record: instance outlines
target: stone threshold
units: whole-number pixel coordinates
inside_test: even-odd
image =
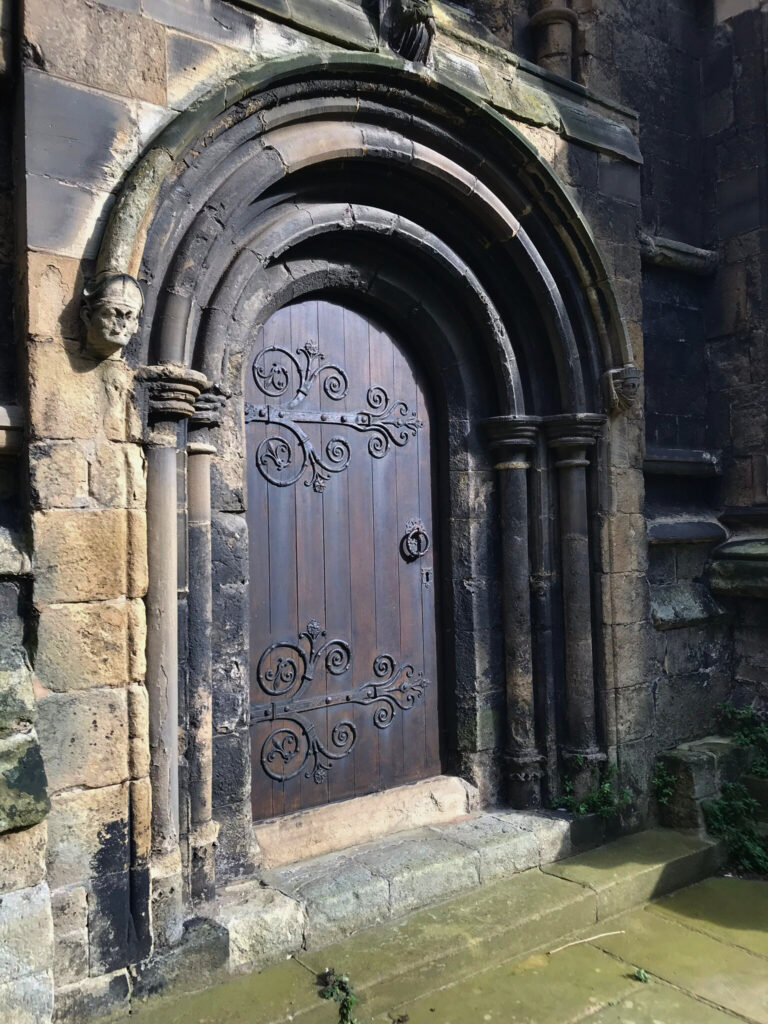
[[[280,965],[226,983],[194,998],[194,1013],[216,1021],[216,1009],[240,1002],[246,989],[252,1024],[282,1024],[289,1019],[314,1022],[318,1011],[317,991],[306,971],[321,972],[327,965],[352,974],[368,1015],[383,1012],[392,1004],[392,994],[429,975],[455,979],[502,955],[507,960],[559,942],[629,909],[707,877],[723,865],[722,845],[695,835],[654,828],[563,860],[553,860],[571,846],[570,822],[555,815],[501,812],[483,814],[458,825],[419,830],[389,842],[374,844],[271,873],[269,883],[260,893],[246,885],[229,887],[216,918],[229,935],[229,955],[217,980],[271,963]],[[191,955],[179,961],[174,995],[188,994],[204,982],[193,944]],[[159,1020],[156,1000],[142,1011],[140,999],[152,991],[140,976],[134,983],[132,1010],[137,1024]],[[183,997],[162,1001],[164,1023],[186,1020],[193,1002]],[[354,934],[377,923],[380,927]]]
[[[479,795],[476,787],[458,777],[441,775],[360,797],[323,805],[296,813],[254,823],[253,832],[260,854],[262,868],[266,870],[330,853],[416,828],[449,823],[478,811]]]

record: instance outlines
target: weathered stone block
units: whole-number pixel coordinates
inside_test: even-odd
[[[132,603],[120,599],[115,601],[74,604],[45,605],[40,610],[37,653],[35,663],[36,674],[45,687],[55,692],[65,692],[99,686],[123,685],[129,677],[129,609]]]
[[[100,376],[93,361],[68,352],[60,342],[31,340],[28,346],[30,418],[30,429],[34,437],[46,439],[90,439],[97,434],[100,424]],[[62,386],[66,387],[67,401],[62,401]]]
[[[161,105],[165,103],[165,41],[163,28],[151,20],[132,13],[93,7],[82,0],[64,0],[53,9],[41,0],[35,0],[25,8],[25,34],[30,43],[38,48],[50,74],[120,95],[138,98]]]
[[[99,504],[106,507],[125,507],[139,509],[145,507],[146,501],[145,461],[142,449],[133,444],[108,443],[98,446],[89,463],[89,488],[91,497]]]
[[[81,886],[76,886],[71,888],[54,891],[51,895],[51,900],[54,928],[54,973],[57,986],[67,985],[87,977],[89,973],[89,951],[87,890]]]
[[[138,599],[128,601],[128,637],[129,679],[138,681],[144,679],[146,672],[146,636],[147,632],[146,619],[146,606],[143,600]]]
[[[304,937],[305,917],[303,909],[296,900],[274,890],[261,888],[252,882],[229,891],[217,919],[228,929],[230,949],[230,970],[234,971],[259,969],[284,958],[287,954],[301,949]]]
[[[53,927],[49,888],[44,882],[36,886],[20,890],[4,895],[0,901],[0,982],[5,982],[43,971],[51,965],[53,950]]]
[[[27,261],[28,331],[31,336],[39,340],[64,338],[79,341],[82,333],[79,296],[82,290],[84,274],[82,261],[48,253],[29,251],[26,257]]]
[[[28,731],[36,717],[32,678],[24,651],[20,648],[9,648],[0,653],[0,737],[9,736],[19,731]]]
[[[540,865],[548,864],[571,855],[572,850],[571,835],[571,823],[569,819],[561,814],[539,811],[534,812],[514,812],[515,826],[531,831],[536,838],[539,847]]]
[[[192,10],[184,0],[144,0],[142,7],[144,14],[170,27],[179,29],[192,35],[250,50],[253,42],[253,20],[247,14],[220,0],[209,0],[204,9]]]
[[[106,437],[114,441],[140,441],[142,436],[142,425],[135,403],[134,374],[131,368],[121,359],[106,359],[100,368],[103,381],[103,392],[101,402],[101,414],[102,428]]]
[[[130,597],[137,598],[146,595],[148,583],[147,540],[147,526],[146,515],[144,511],[129,509],[126,514],[127,522],[126,594]]]
[[[80,183],[102,189],[110,189],[118,184],[124,172],[137,158],[139,150],[139,131],[132,105],[113,96],[72,85],[57,77],[29,69],[25,76],[25,127],[28,138],[35,140],[27,152],[27,169],[29,173]]]
[[[36,508],[83,508],[89,505],[89,467],[87,455],[82,446],[74,442],[38,442],[30,447],[31,498]]]
[[[55,792],[75,786],[98,788],[123,782],[129,777],[127,693],[122,689],[93,689],[77,694],[50,694],[38,703],[39,716],[38,730],[51,791]]]
[[[182,110],[210,89],[213,83],[231,77],[252,62],[249,53],[227,46],[217,45],[189,35],[169,30],[167,39],[168,106]],[[263,53],[261,46],[258,52]]]
[[[27,238],[29,246],[71,257],[82,257],[88,260],[96,259],[99,241],[102,236],[115,197],[110,192],[30,174],[26,177],[27,205]]]
[[[24,612],[21,580],[2,580],[0,584],[0,647],[7,649],[11,647],[19,647],[23,644],[24,621]],[[0,709],[0,719],[3,713]]]
[[[440,839],[415,836],[397,839],[376,849],[357,854],[354,860],[358,860],[376,877],[389,881],[391,907],[402,913],[441,899],[445,899],[476,886],[479,881],[478,866],[474,858],[468,858],[465,850],[453,843]]]
[[[540,861],[539,845],[535,834],[516,825],[512,816],[508,820],[487,814],[468,821],[439,827],[439,834],[450,841],[469,848],[477,854],[480,882],[484,884],[539,865]]]
[[[3,1009],[6,1021],[16,1024],[50,1024],[54,1001],[54,982],[52,970],[45,970],[0,984],[0,1005]]]
[[[215,582],[222,584],[244,583],[248,578],[248,529],[245,516],[237,514],[218,513],[213,515],[211,536],[212,554],[212,563]]]
[[[85,979],[57,989],[53,1021],[59,1024],[71,1024],[75,1021],[88,1021],[110,1016],[127,1016],[130,1008],[130,985],[127,970],[123,969],[109,975]]]
[[[0,529],[0,573],[11,575],[18,575],[29,573],[31,569],[31,564],[24,540],[18,532],[4,525]]]
[[[50,803],[47,792],[46,774],[36,734],[32,731],[23,733],[17,733],[0,741],[0,833],[13,829],[25,828],[40,822],[48,812]]]
[[[85,882],[97,874],[113,874],[128,870],[129,829],[128,784],[97,789],[55,794],[51,802],[51,812],[48,820],[49,838],[47,857],[49,883],[56,888]]]
[[[47,840],[47,822],[43,822],[25,829],[0,835],[0,894],[38,885],[43,880],[45,873],[45,855]]]
[[[36,589],[35,596],[38,602],[86,601],[121,597],[127,592],[128,570],[133,567],[127,541],[127,513],[121,510],[77,511],[54,510],[35,514],[33,527],[35,546]]]

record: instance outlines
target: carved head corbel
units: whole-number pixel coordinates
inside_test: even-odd
[[[99,275],[84,288],[81,317],[87,328],[86,343],[88,349],[92,354],[102,358],[121,351],[137,332],[144,302],[142,290],[138,282],[130,275],[121,273],[115,274],[105,273]]]
[[[380,0],[379,9],[379,24],[381,37],[393,51],[406,60],[422,63],[426,62],[436,29],[436,25],[431,0]]]
[[[625,411],[635,405],[639,397],[641,382],[641,373],[633,364],[627,364],[625,366],[607,371],[603,377],[605,388],[607,408],[611,411]]]

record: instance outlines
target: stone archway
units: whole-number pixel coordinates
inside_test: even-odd
[[[145,301],[142,331],[126,354],[146,386],[149,552],[147,683],[150,694],[155,888],[180,900],[181,850],[186,850],[191,894],[202,899],[214,891],[213,843],[219,829],[217,869],[223,878],[251,871],[248,705],[242,652],[247,650],[248,541],[243,488],[243,366],[256,334],[273,314],[299,299],[341,294],[378,311],[412,340],[436,382],[446,504],[445,586],[450,596],[451,723],[447,764],[518,806],[537,806],[565,763],[579,786],[607,746],[594,648],[602,643],[596,582],[597,447],[605,422],[602,383],[609,382],[609,404],[618,400],[615,383],[632,378],[631,353],[607,275],[585,225],[550,171],[509,124],[446,87],[438,93],[407,73],[386,78],[387,61],[374,59],[361,64],[341,59],[335,67],[277,67],[242,80],[169,128],[138,166],[117,202],[98,261],[101,274],[132,273],[142,284]],[[185,774],[179,778],[175,736],[179,720],[185,736]],[[183,667],[182,708],[178,707],[179,656]]]

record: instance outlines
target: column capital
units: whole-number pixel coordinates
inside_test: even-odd
[[[588,448],[593,446],[602,433],[607,418],[604,414],[586,413],[578,413],[552,416],[544,419],[544,429],[549,447],[556,449]]]
[[[147,389],[149,413],[155,420],[168,421],[190,418],[195,412],[196,403],[202,394],[209,389],[210,384],[205,374],[177,363],[164,363],[162,364],[142,367],[137,372],[137,379],[143,382]]]
[[[196,399],[193,413],[190,419],[190,425],[193,429],[220,426],[224,407],[231,394],[219,385],[214,384]]]
[[[540,417],[528,416],[499,416],[482,421],[480,425],[494,455],[499,461],[496,469],[515,468],[527,468],[528,464],[524,460],[524,453],[535,447],[542,421]],[[519,459],[522,454],[523,460]]]

